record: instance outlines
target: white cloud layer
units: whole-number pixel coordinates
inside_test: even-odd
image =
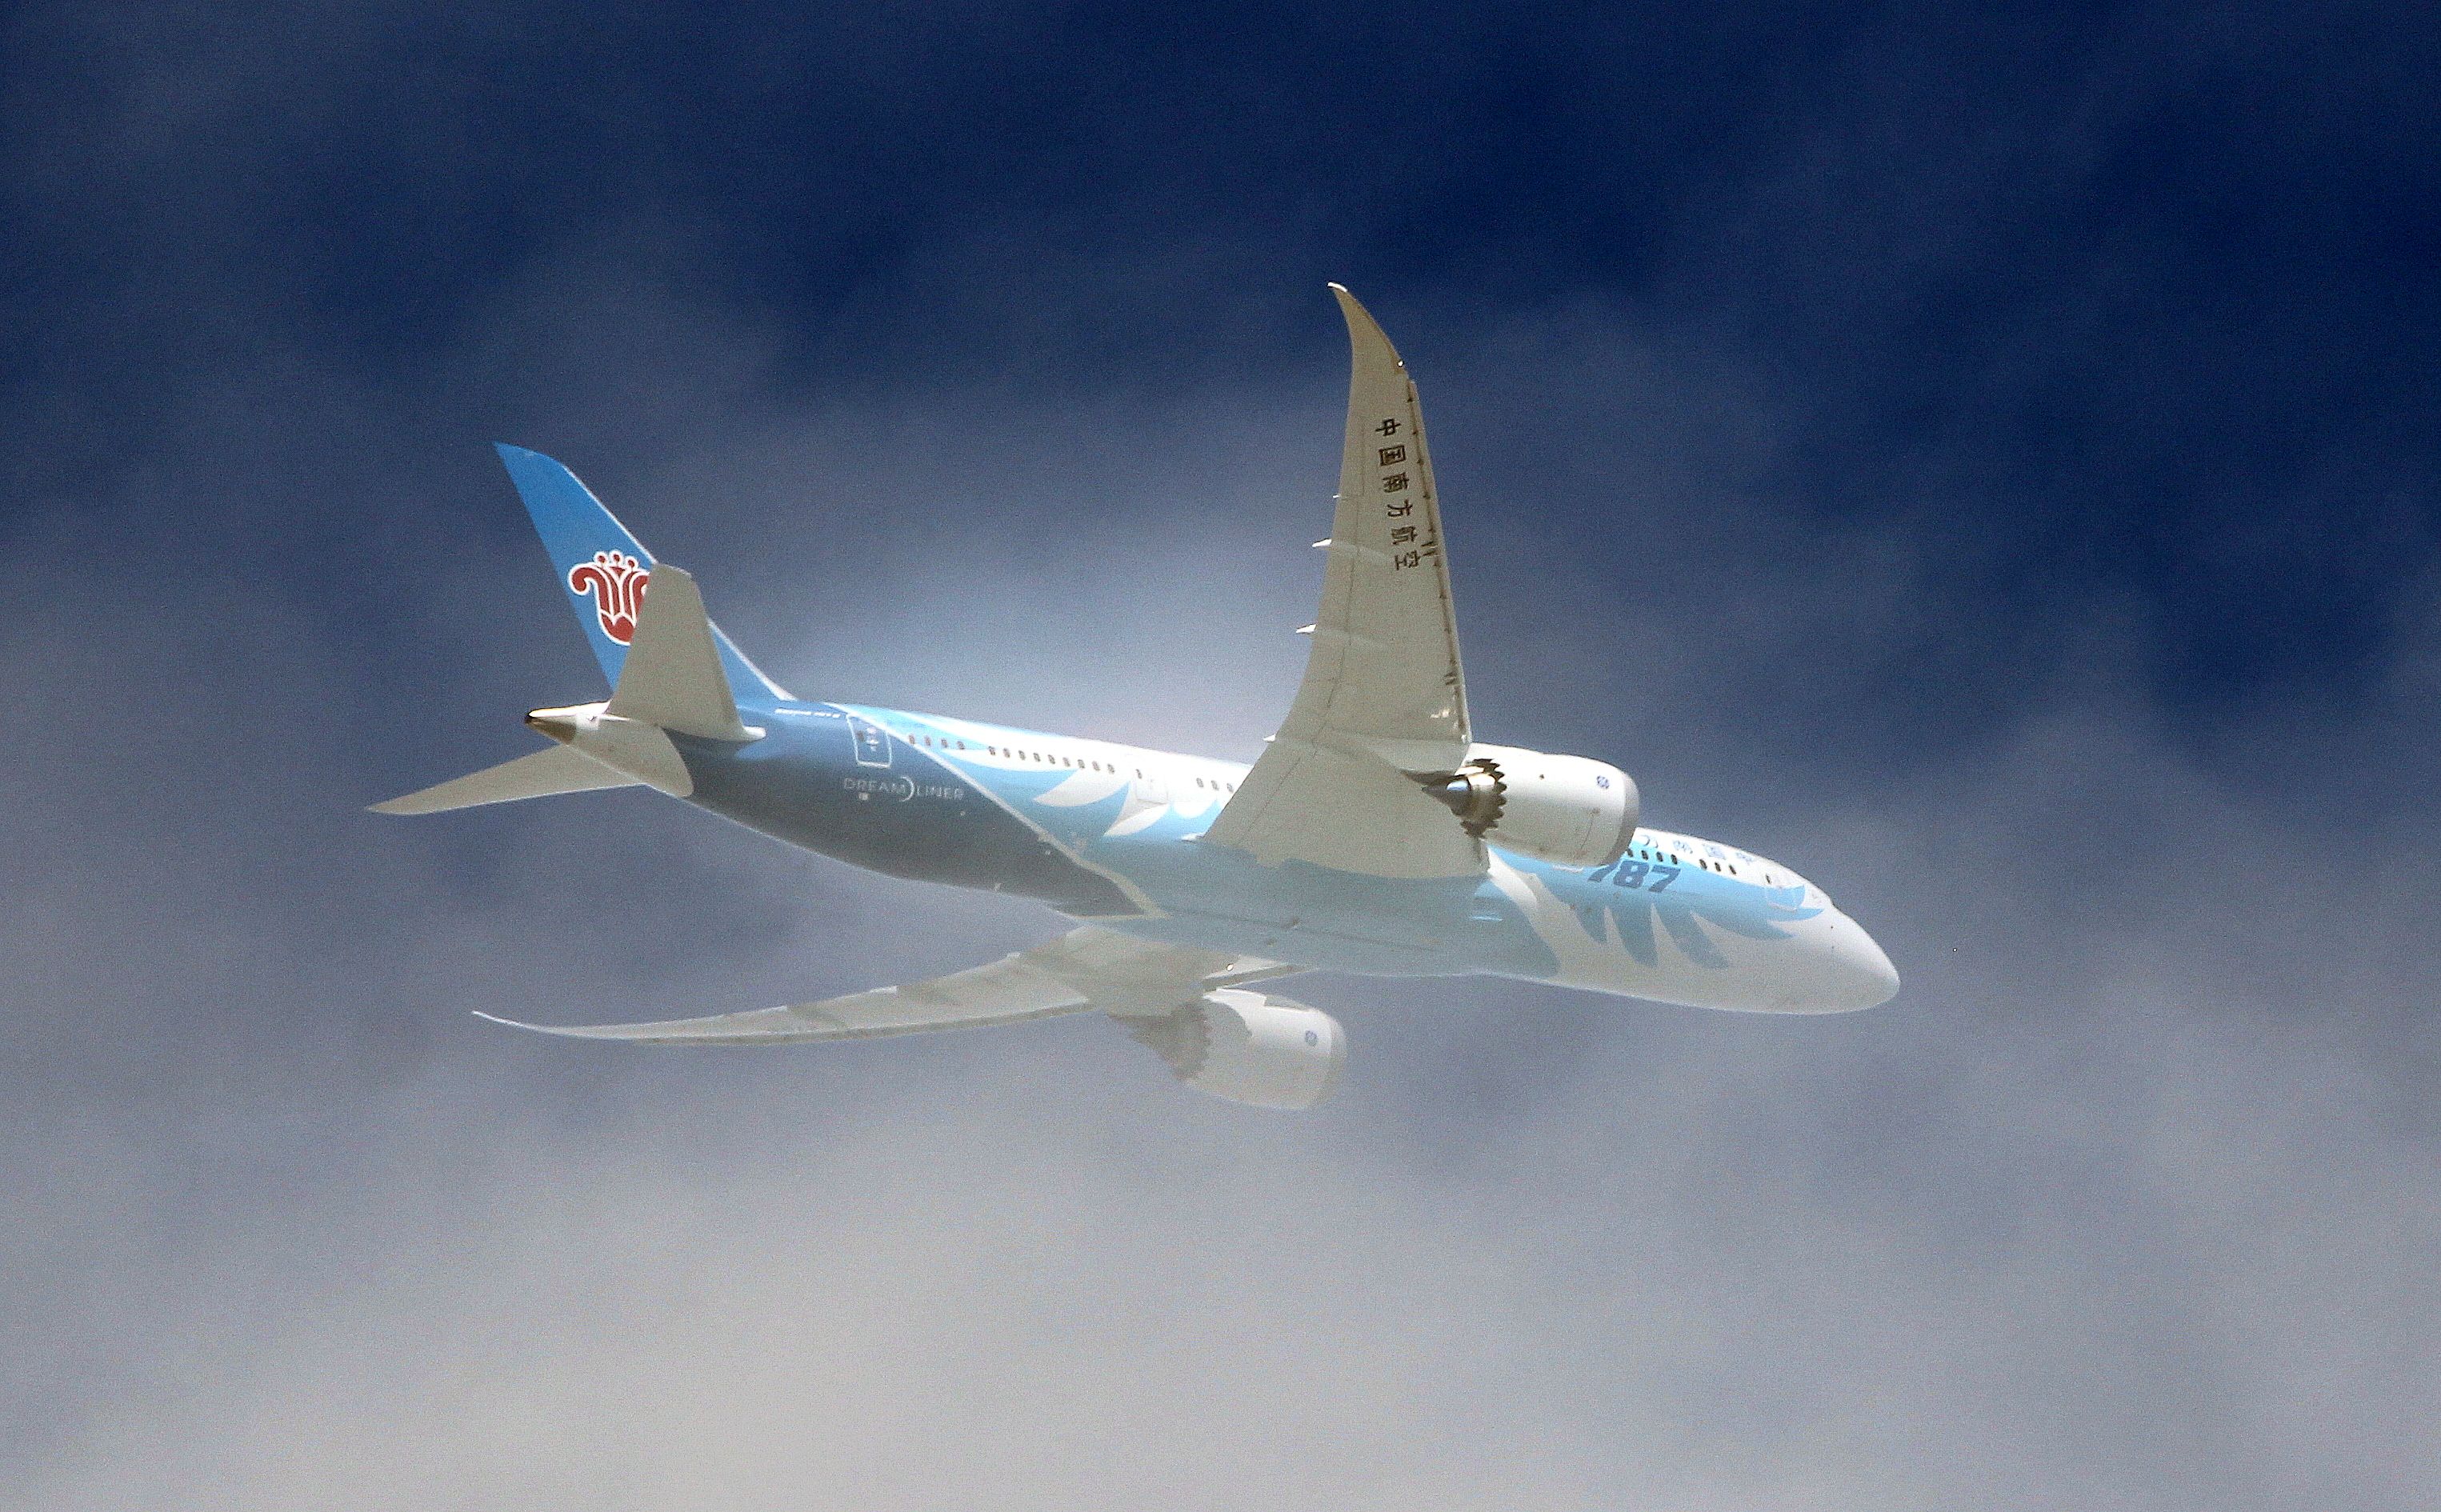
[[[29,1506],[945,1506],[2414,1507],[2434,1496],[2436,1161],[2432,821],[2426,795],[2329,755],[2425,738],[2432,665],[2412,652],[2360,708],[2271,711],[2202,737],[2123,691],[2143,621],[2106,606],[2053,630],[2059,671],[1979,735],[1901,751],[1860,730],[1933,645],[1925,543],[1785,516],[1760,483],[1786,428],[1763,384],[1610,310],[1531,311],[1424,364],[1479,706],[1527,737],[1622,757],[1661,822],[1727,834],[1817,874],[1886,941],[1910,985],[1889,1009],[1829,1022],[1705,1017],[1492,981],[1313,983],[1356,1035],[1343,1099],[1303,1119],[1206,1103],[1096,1022],[752,1056],[534,1044],[468,1021],[475,1006],[614,1017],[747,1006],[950,969],[1047,934],[1048,917],[812,863],[635,793],[401,824],[356,805],[522,749],[515,714],[590,676],[501,480],[431,457],[342,361],[278,347],[143,438],[124,480],[12,530],[0,647],[17,680],[0,894],[7,910],[0,1328],[0,1502]],[[1293,368],[1166,392],[789,392],[763,332],[599,268],[530,287],[462,359],[473,392],[420,410],[430,430],[495,423],[563,453],[798,688],[1244,755],[1293,687],[1337,426],[1330,373]],[[1537,489],[1605,488],[1651,565],[1623,584],[1537,527]],[[2289,752],[2298,792],[2249,788],[2215,759],[2224,747]]]

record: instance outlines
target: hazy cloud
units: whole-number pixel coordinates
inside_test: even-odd
[[[2429,459],[2394,352],[2433,324],[2420,303],[2368,339],[2397,224],[2343,247],[2258,228],[2203,259],[2205,191],[2333,204],[2290,160],[2352,164],[2391,74],[2285,54],[2268,23],[2196,35],[2164,11],[1908,37],[1785,15],[1473,31],[1415,65],[1446,87],[1402,137],[1348,135],[1340,51],[1260,68],[1264,27],[1214,53],[1089,8],[1057,26],[989,8],[776,33],[768,47],[545,10],[451,23],[371,8],[240,25],[203,12],[28,13],[10,31],[7,186],[31,295],[12,300],[0,657],[11,679],[0,825],[0,1501],[29,1506],[965,1504],[2406,1507],[2431,1501],[2439,1397],[2432,718],[2437,646]],[[634,792],[396,822],[361,804],[526,749],[519,713],[598,688],[484,441],[516,440],[564,456],[792,687],[1245,758],[1288,700],[1317,582],[1345,374],[1322,276],[1356,280],[1415,364],[1434,429],[1477,711],[1488,733],[1620,759],[1661,823],[1735,837],[1816,875],[1887,943],[1908,988],[1873,1014],[1803,1023],[1644,1007],[1494,981],[1301,982],[1354,1032],[1341,1099],[1296,1119],[1203,1100],[1102,1022],[759,1054],[626,1053],[514,1037],[466,1009],[607,1018],[753,1006],[958,968],[1058,928],[1041,910],[852,873]],[[2225,164],[2186,135],[2190,97],[2325,82],[2327,114]],[[1564,64],[1599,82],[1645,48],[1639,112],[1550,103]],[[2282,246],[2356,279],[2279,273]]]

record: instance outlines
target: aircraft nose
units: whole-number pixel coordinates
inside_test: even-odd
[[[1835,1011],[1856,1011],[1878,1006],[1895,997],[1900,985],[1899,976],[1882,947],[1859,926],[1842,914],[1831,941],[1835,966],[1829,994]]]

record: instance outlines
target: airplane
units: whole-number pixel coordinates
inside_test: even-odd
[[[787,1006],[651,1022],[562,1025],[478,1017],[550,1035],[660,1045],[781,1045],[997,1025],[1098,1010],[1157,1053],[1182,1083],[1239,1104],[1313,1107],[1339,1083],[1349,1041],[1332,1016],[1266,990],[1278,978],[1312,970],[1404,977],[1491,975],[1708,1009],[1807,1015],[1869,1009],[1892,998],[1899,980],[1883,949],[1819,888],[1786,865],[1727,844],[1643,826],[1637,784],[1613,764],[1476,741],[1469,713],[1440,514],[1415,385],[1389,339],[1347,289],[1331,284],[1351,337],[1351,377],[1341,478],[1304,677],[1281,726],[1251,765],[941,715],[795,697],[748,659],[708,617],[695,579],[651,555],[559,461],[507,443],[497,446],[612,689],[607,700],[534,710],[525,723],[551,744],[518,759],[373,806],[381,814],[425,814],[550,795],[642,784],[788,843],[876,872],[1037,900],[1077,924],[1049,943],[937,979]]]

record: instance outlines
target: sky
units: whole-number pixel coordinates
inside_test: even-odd
[[[2434,1017],[2440,610],[2441,23],[2396,6],[1029,7],[68,6],[34,0],[0,22],[0,1506],[961,1507],[2422,1508],[2441,1498],[2441,1033]],[[1656,826],[1733,840],[1817,879],[1887,946],[1907,985],[1885,1008],[1824,1020],[1702,1014],[1492,980],[1300,979],[1354,1042],[1338,1097],[1294,1117],[1202,1099],[1102,1021],[756,1053],[648,1053],[516,1037],[470,1011],[598,1020],[755,1008],[959,969],[1060,930],[1044,909],[853,873],[634,790],[400,821],[363,805],[527,750],[523,711],[603,694],[489,442],[566,459],[792,690],[1249,760],[1294,691],[1336,473],[1347,351],[1329,279],[1365,298],[1417,375],[1431,430],[1478,732],[1624,765]]]

